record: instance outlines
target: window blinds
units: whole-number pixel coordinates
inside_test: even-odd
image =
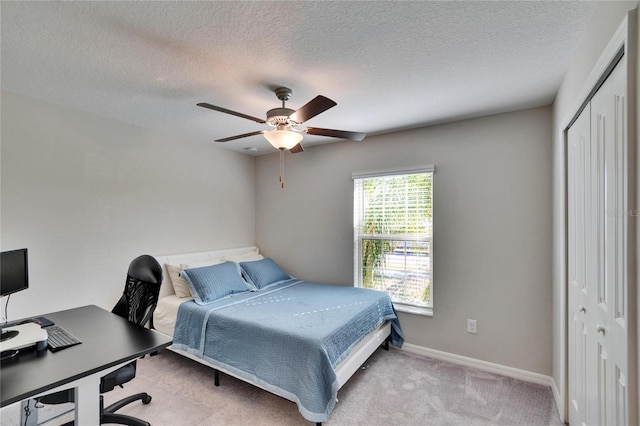
[[[433,191],[432,182],[434,167],[354,174],[354,268],[357,286],[387,291],[394,302],[416,306],[431,307],[431,273],[433,218]]]

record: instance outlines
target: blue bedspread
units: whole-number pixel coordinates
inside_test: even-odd
[[[335,367],[363,337],[386,321],[391,321],[391,342],[399,348],[403,342],[403,335],[391,301],[386,293],[366,289],[287,280],[261,291],[237,294],[203,306],[190,302],[182,303],[179,309],[174,335],[173,347],[205,359],[213,365],[225,368],[241,377],[248,379],[268,390],[297,403],[300,412],[309,421],[324,422],[334,408],[338,388]]]

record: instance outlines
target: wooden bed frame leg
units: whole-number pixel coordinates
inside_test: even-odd
[[[216,387],[219,386],[219,371],[216,369],[214,369],[214,384]]]

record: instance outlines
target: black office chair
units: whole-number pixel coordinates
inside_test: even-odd
[[[133,260],[129,267],[124,292],[112,312],[124,318],[133,323],[143,326],[149,323],[153,327],[153,313],[157,305],[162,277],[162,268],[152,256],[142,255]],[[119,409],[139,399],[144,404],[148,404],[152,398],[146,393],[139,393],[123,399],[107,407],[103,407],[103,396],[100,397],[100,424],[110,423],[134,426],[151,426],[148,422],[127,415],[115,413]],[[126,365],[101,378],[100,394],[113,390],[116,386],[121,386],[135,377],[136,361]],[[39,402],[45,404],[57,404],[69,402],[74,402],[74,392],[70,391],[62,391],[39,398]]]

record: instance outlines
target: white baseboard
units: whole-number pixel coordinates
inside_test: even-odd
[[[557,390],[551,377],[541,374],[506,366],[485,361],[463,356],[411,344],[404,343],[402,349],[411,353],[441,360],[497,374],[529,382],[548,386],[552,387],[555,399],[558,401]]]

